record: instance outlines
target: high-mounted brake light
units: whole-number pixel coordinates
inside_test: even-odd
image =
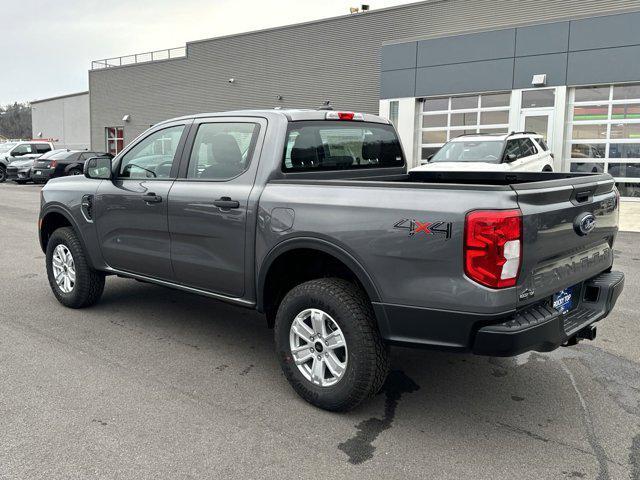
[[[502,288],[513,287],[516,283],[520,268],[522,255],[522,214],[520,210],[508,210],[473,211],[467,214],[465,224],[464,258],[465,272],[469,278],[483,285],[493,288]]]
[[[364,117],[362,113],[347,112],[343,112],[329,111],[326,115],[326,120],[343,120],[352,121],[350,120],[363,121]]]

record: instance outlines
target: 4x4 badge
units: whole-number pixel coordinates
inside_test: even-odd
[[[449,222],[440,221],[432,222],[424,222],[413,219],[407,219],[405,218],[395,223],[394,228],[408,231],[409,236],[413,236],[420,233],[427,235],[444,235],[446,239],[451,238],[452,228],[452,224]]]

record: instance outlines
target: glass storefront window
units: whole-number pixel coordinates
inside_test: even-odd
[[[640,99],[640,85],[637,84],[633,85],[613,85],[613,100],[621,100],[636,99]]]
[[[640,183],[616,183],[616,187],[617,187],[622,197],[640,198]]]
[[[570,171],[575,172],[607,172],[618,179],[626,180],[617,184],[622,197],[640,197],[640,131],[640,83],[619,85],[581,87],[570,90],[568,110],[571,134],[567,148],[571,160]],[[584,159],[598,159],[598,161],[584,162]]]
[[[425,98],[423,102],[421,146],[423,160],[435,148],[436,150],[449,140],[464,134],[486,133],[497,134],[507,133],[509,126],[509,115],[511,92],[498,92],[478,95],[466,95],[443,98],[444,97]]]
[[[447,130],[436,130],[434,131],[423,131],[423,136],[422,140],[424,144],[432,144],[434,143],[439,144],[444,144],[447,140]]]
[[[424,100],[423,109],[426,112],[443,111],[447,111],[449,108],[449,97],[445,98],[438,98],[426,99]]]
[[[604,101],[608,101],[610,96],[610,86],[590,86],[588,87],[579,87],[575,89],[575,102],[585,102],[598,101],[602,100]]]
[[[612,119],[640,119],[640,104],[629,104],[615,105],[615,103],[612,107]]]
[[[553,107],[555,104],[555,89],[542,89],[538,90],[526,90],[522,92],[522,101],[521,108],[530,108]]]
[[[478,116],[477,112],[468,112],[466,113],[452,113],[450,123],[451,126],[473,126],[477,125],[477,116]]]
[[[640,139],[640,123],[616,123],[611,125],[611,129],[610,138],[615,139]]]
[[[609,110],[609,105],[591,105],[589,106],[578,106],[574,107],[573,113],[573,117],[574,121],[604,120],[608,120]]]
[[[640,158],[640,144],[626,143],[621,144],[619,143],[612,143],[609,147],[609,158]]]
[[[640,163],[608,163],[608,173],[615,177],[619,177],[640,178]]]
[[[472,109],[478,109],[478,95],[472,95],[474,96],[469,96],[451,97],[451,110]]]
[[[480,96],[481,102],[481,108],[500,107],[509,107],[510,103],[511,93],[500,93],[498,94],[483,94]]]
[[[604,173],[604,163],[572,163],[570,167],[570,172],[583,173]]]
[[[606,139],[607,135],[607,124],[573,124],[573,139]]]
[[[508,124],[509,120],[509,111],[505,110],[499,111],[486,111],[481,113],[481,123],[484,125]]]
[[[586,158],[605,158],[606,150],[606,144],[596,144],[583,143],[579,144],[571,144],[571,158],[575,159]]]
[[[423,127],[427,128],[434,127],[447,127],[448,118],[448,114],[438,114],[434,115],[428,115],[424,116],[423,123]]]

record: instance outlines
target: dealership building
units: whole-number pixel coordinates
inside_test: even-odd
[[[185,47],[95,61],[89,73],[91,147],[116,153],[151,125],[168,118],[195,113],[250,108],[315,108],[328,101],[336,108],[381,114],[391,119],[399,131],[410,165],[415,166],[448,140],[463,133],[493,133],[526,130],[544,134],[553,153],[556,170],[612,173],[623,197],[640,199],[640,0],[428,0],[422,2],[247,33],[190,42]]]

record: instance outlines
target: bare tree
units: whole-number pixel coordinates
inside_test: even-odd
[[[28,139],[32,138],[31,108],[29,104],[16,103],[4,107],[0,107],[0,136],[12,139]]]

